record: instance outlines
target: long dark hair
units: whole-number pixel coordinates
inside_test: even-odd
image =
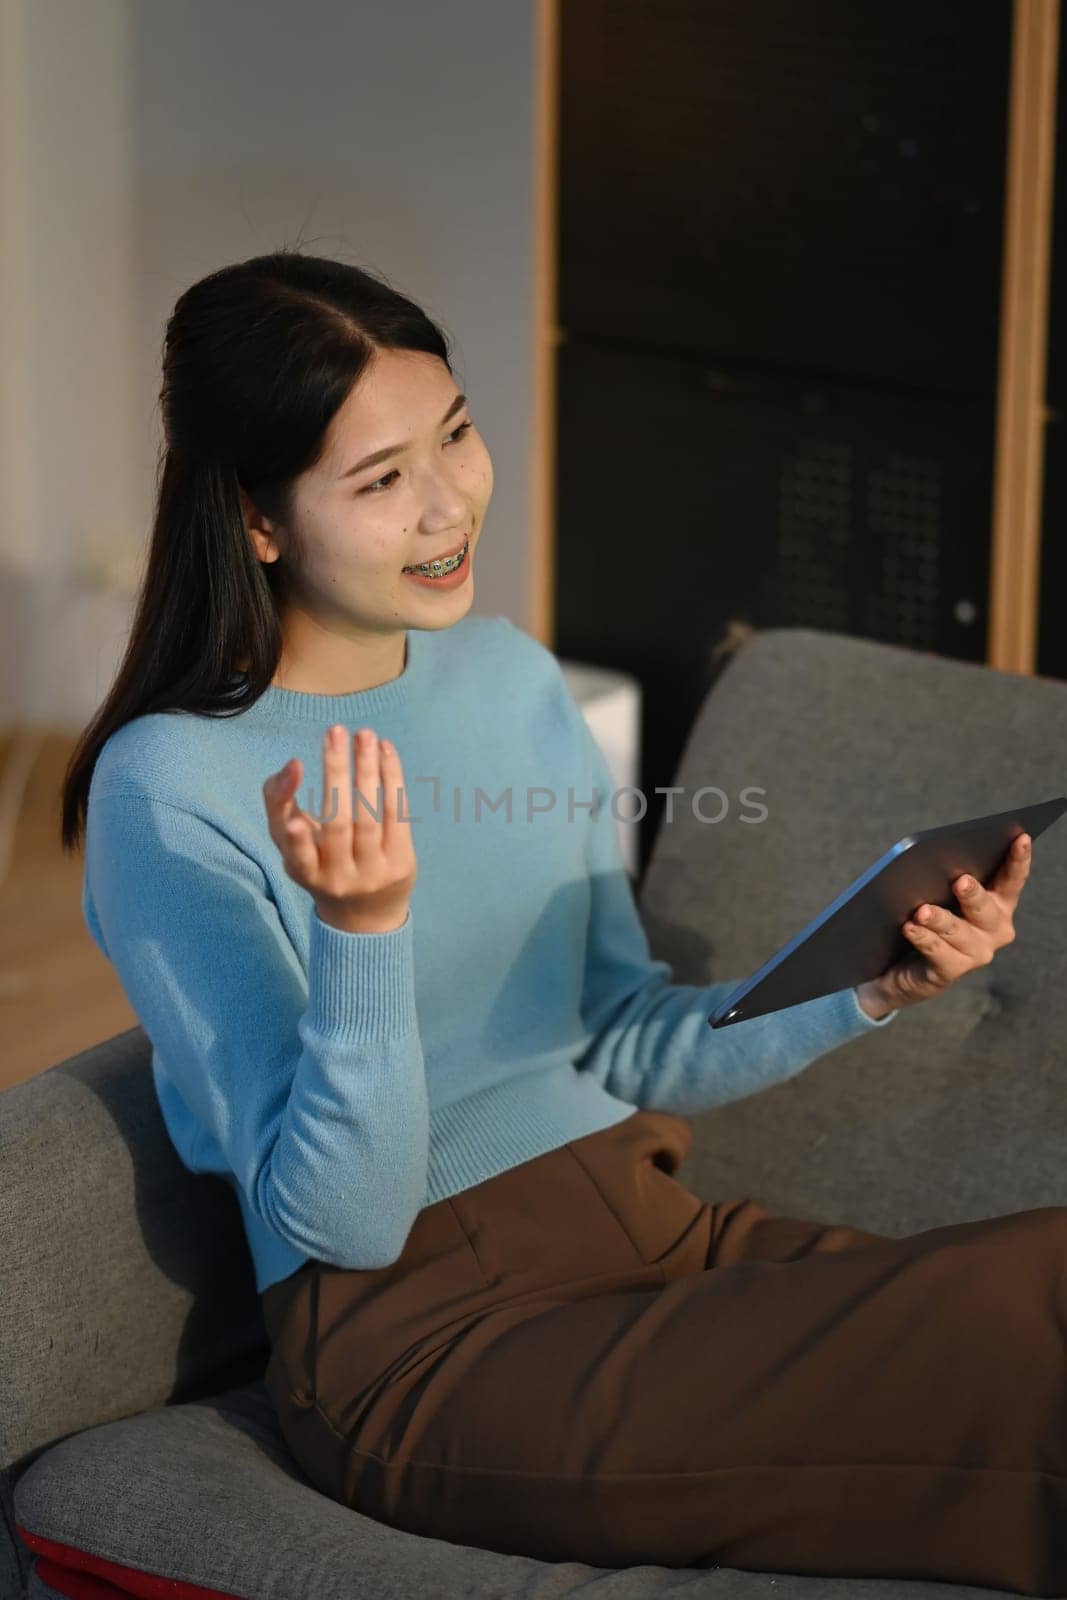
[[[163,434],[150,543],[128,643],[111,689],[70,756],[61,790],[61,841],[66,853],[79,848],[85,826],[92,773],[101,749],[112,733],[138,715],[176,708],[215,715],[235,715],[256,701],[275,677],[282,645],[281,612],[288,572],[301,553],[290,515],[294,480],[320,457],[328,427],[378,348],[418,351],[438,356],[451,369],[449,337],[416,304],[386,283],[356,266],[285,249],[219,269],[182,293],[165,328],[161,393]],[[287,542],[277,561],[260,563],[248,535],[239,486],[266,517],[285,527]]]

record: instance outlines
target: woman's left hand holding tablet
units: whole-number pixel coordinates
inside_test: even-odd
[[[951,886],[960,906],[959,916],[940,906],[925,904],[917,907],[912,920],[903,924],[903,933],[917,956],[901,961],[870,982],[856,986],[862,1004],[871,1016],[917,1003],[940,994],[966,974],[991,963],[997,951],[1012,943],[1016,936],[1014,918],[1018,902],[1029,877],[1031,840],[1024,832],[1014,840],[988,888],[967,875],[960,876]]]

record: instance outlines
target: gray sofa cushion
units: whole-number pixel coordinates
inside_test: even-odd
[[[480,1600],[555,1600],[592,1593],[606,1600],[644,1600],[684,1593],[686,1600],[875,1600],[1002,1600],[1005,1592],[944,1584],[743,1573],[729,1568],[674,1569],[652,1565],[620,1569],[598,1569],[582,1563],[548,1563],[419,1537],[379,1524],[325,1497],[312,1487],[293,1463],[276,1429],[266,1389],[260,1383],[227,1394],[96,1428],[49,1451],[21,1480],[15,1497],[21,1518],[47,1537],[191,1586],[207,1587],[250,1600]],[[39,1586],[30,1595],[55,1593]]]

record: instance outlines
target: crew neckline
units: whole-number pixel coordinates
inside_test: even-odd
[[[287,689],[270,684],[248,710],[260,707],[269,714],[305,721],[355,723],[365,714],[397,705],[412,697],[421,676],[423,649],[422,631],[409,627],[406,632],[405,666],[397,677],[367,689],[332,695]]]

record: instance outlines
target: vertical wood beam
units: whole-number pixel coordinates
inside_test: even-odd
[[[529,565],[528,572],[529,612],[528,631],[548,648],[554,648],[555,630],[556,462],[556,350],[558,342],[558,201],[560,0],[535,0],[534,165],[532,374],[534,389],[531,408],[535,436],[531,459]]]
[[[1048,327],[1060,0],[1014,0],[996,425],[987,663],[1001,670],[1030,675],[1035,671],[1037,647]]]

